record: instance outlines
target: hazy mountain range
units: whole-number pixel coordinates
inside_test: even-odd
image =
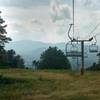
[[[17,52],[16,53],[21,55],[25,61],[25,65],[29,67],[32,67],[32,62],[33,60],[37,60],[39,59],[42,52],[44,51],[50,46],[54,47],[55,46],[62,50],[64,53],[65,51],[65,43],[58,43],[54,44],[50,43],[45,43],[39,42],[28,40],[21,40],[23,41],[10,42],[8,45],[7,43],[5,48],[8,49],[6,50],[13,49]],[[92,66],[90,65],[94,62],[97,62],[97,57],[96,55],[98,54],[94,53],[94,54],[89,53],[88,49],[87,52],[88,56],[89,57],[85,58],[85,66],[87,67]],[[70,58],[70,61],[72,65],[77,66],[76,64],[77,60],[77,59]],[[80,63],[81,59],[79,59],[79,65],[80,67]],[[84,47],[89,47],[87,46],[86,46]]]

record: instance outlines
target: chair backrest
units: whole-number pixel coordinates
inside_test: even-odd
[[[80,53],[79,49],[80,51],[79,46],[78,44],[73,44],[70,42],[66,44],[65,53],[66,51],[66,56],[69,57],[80,57],[81,55],[81,51]]]
[[[93,44],[89,46],[89,52],[92,53],[97,53],[98,51],[98,46],[95,44]]]

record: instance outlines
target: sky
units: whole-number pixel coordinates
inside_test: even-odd
[[[6,29],[7,29],[8,35],[9,36],[14,40],[12,41],[29,40],[38,41],[54,43],[70,41],[67,35],[67,32],[69,28],[69,24],[73,23],[72,22],[72,0],[0,0],[0,9],[2,12],[1,17],[5,20],[7,25],[8,25]],[[75,38],[86,39],[87,39],[95,34],[99,33],[100,29],[99,22],[100,24],[100,0],[75,0]],[[98,24],[98,27],[97,28],[93,33],[91,33],[92,31]],[[99,35],[96,37],[99,43],[100,40]],[[72,37],[72,30],[70,34]]]

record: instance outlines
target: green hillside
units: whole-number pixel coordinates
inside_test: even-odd
[[[80,73],[71,72],[62,70],[63,71],[59,71],[53,70],[49,71],[43,70],[45,71],[35,71],[37,72],[30,70],[12,69],[0,69],[0,100],[100,100],[100,72],[85,72],[87,73],[83,76],[80,76]]]

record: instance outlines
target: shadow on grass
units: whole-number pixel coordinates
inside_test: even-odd
[[[27,83],[27,81],[23,79],[19,79],[15,78],[5,77],[1,75],[0,76],[0,85],[3,85],[1,84],[5,85],[9,84],[22,83]]]

